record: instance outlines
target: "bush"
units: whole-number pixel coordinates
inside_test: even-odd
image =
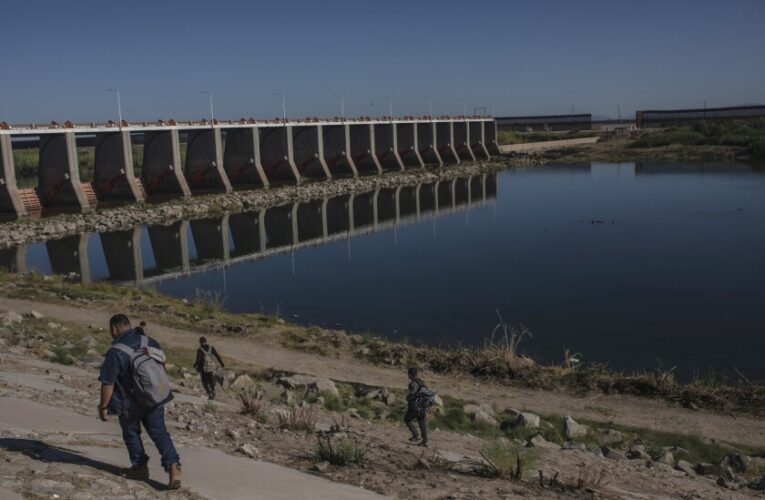
[[[537,453],[535,449],[523,448],[518,446],[506,445],[498,441],[494,441],[491,445],[480,452],[487,464],[487,475],[504,479],[516,479],[521,480],[523,477],[523,471],[533,467],[537,458]]]
[[[245,390],[239,393],[239,397],[242,403],[241,413],[251,417],[262,423],[267,422],[267,413],[268,403],[262,399],[262,393]]]
[[[309,405],[301,407],[297,406],[291,407],[286,411],[277,413],[277,424],[279,428],[308,433],[313,433],[318,415],[317,407]]]
[[[354,439],[345,437],[333,442],[331,434],[324,436],[319,436],[316,447],[316,461],[329,461],[331,464],[343,466],[353,463],[361,463],[364,459],[367,451],[366,447]]]

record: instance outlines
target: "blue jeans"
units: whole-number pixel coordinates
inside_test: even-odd
[[[161,464],[165,471],[169,471],[172,464],[180,464],[180,459],[165,424],[164,413],[164,405],[160,405],[150,410],[137,415],[119,415],[119,423],[122,429],[123,439],[128,451],[131,464],[137,466],[146,464],[149,459],[145,452],[141,436],[141,423],[146,431],[156,446],[161,456]]]

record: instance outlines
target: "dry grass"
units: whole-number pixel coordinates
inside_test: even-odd
[[[485,462],[485,474],[489,477],[495,477],[510,480],[522,480],[523,476],[524,470],[533,467],[537,457],[534,450],[504,445],[495,441],[490,447],[484,449],[479,452]]]
[[[579,466],[577,476],[572,478],[568,483],[569,485],[578,490],[594,490],[605,484],[605,469],[589,466],[583,462]]]
[[[249,416],[264,424],[267,420],[268,402],[263,399],[261,392],[254,392],[247,390],[245,390],[239,393],[239,397],[242,403],[241,413]]]
[[[311,433],[314,431],[318,415],[318,410],[316,406],[311,405],[305,406],[294,406],[289,408],[285,411],[276,413],[277,419],[277,424],[279,428],[300,432]]]

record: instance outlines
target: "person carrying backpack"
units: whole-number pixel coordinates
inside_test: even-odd
[[[406,397],[407,403],[407,409],[404,417],[404,421],[411,432],[412,436],[409,440],[415,442],[421,439],[419,446],[428,447],[427,424],[427,414],[429,409],[433,404],[435,399],[435,395],[424,383],[418,376],[418,369],[412,366],[408,370],[409,383]],[[413,421],[416,419],[419,427],[419,435]]]
[[[224,367],[224,363],[215,348],[208,344],[206,337],[200,337],[199,342],[200,346],[197,351],[196,360],[194,366],[200,374],[202,384],[210,400],[215,399],[215,392],[216,378],[222,379],[222,371]]]
[[[130,468],[122,469],[122,475],[128,479],[149,480],[148,457],[145,452],[141,436],[141,424],[160,452],[162,466],[169,475],[169,489],[178,489],[181,485],[181,468],[180,459],[165,423],[164,405],[173,399],[169,378],[164,367],[165,357],[159,344],[152,338],[140,335],[131,325],[129,319],[123,314],[117,314],[110,319],[109,326],[113,340],[111,348],[106,353],[99,377],[101,384],[101,396],[98,408],[99,418],[106,422],[109,415],[117,415],[131,464]]]

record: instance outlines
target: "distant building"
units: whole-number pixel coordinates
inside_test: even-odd
[[[669,110],[648,110],[636,111],[636,124],[638,128],[646,128],[676,125],[704,120],[709,121],[714,121],[736,119],[753,119],[761,117],[765,117],[765,105],[755,105],[753,106],[744,106],[713,108],[681,109]]]
[[[544,131],[548,130],[552,131],[571,130],[589,130],[592,126],[592,114],[569,114],[565,115],[530,116],[510,117],[496,117],[497,127],[502,130],[525,131]]]

